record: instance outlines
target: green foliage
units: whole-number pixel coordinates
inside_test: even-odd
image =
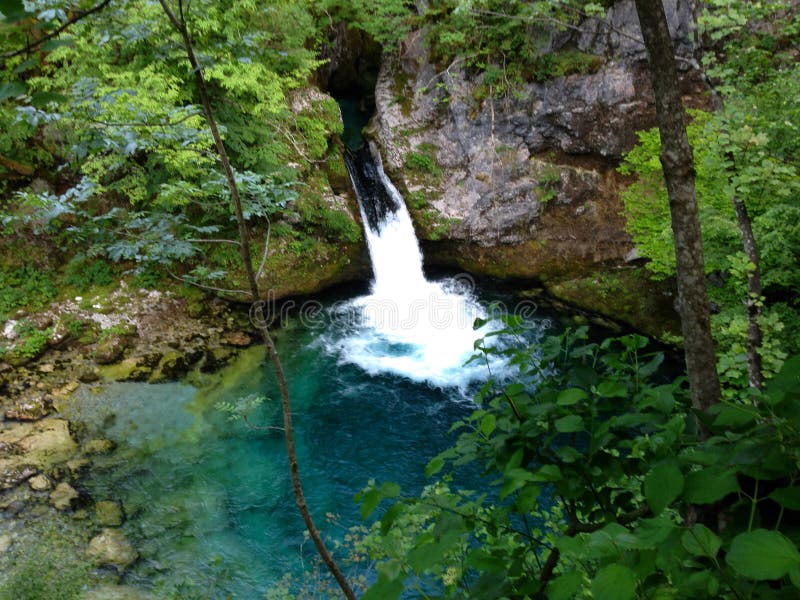
[[[406,154],[405,159],[405,165],[407,169],[424,174],[428,174],[437,178],[441,176],[442,172],[436,161],[436,156],[437,148],[433,144],[427,143],[422,143],[414,150]]]
[[[0,320],[7,318],[14,309],[24,308],[31,310],[36,310],[42,308],[56,297],[57,293],[52,274],[29,266],[25,266],[14,269],[8,270],[0,270]]]
[[[37,329],[35,325],[27,320],[23,320],[18,323],[15,330],[20,337],[15,341],[13,349],[14,354],[29,359],[39,356],[46,347],[49,340],[53,332],[52,328],[41,330]]]
[[[0,576],[0,600],[76,600],[81,597],[85,587],[89,580],[89,564],[77,558],[80,554],[73,544],[63,538],[64,532],[59,531],[56,525],[44,525],[37,523],[33,527],[37,534],[29,543],[15,543],[9,552],[10,568],[5,568]]]
[[[234,402],[220,401],[214,407],[221,412],[227,415],[228,420],[233,421],[247,419],[248,414],[263,404],[268,399],[264,396],[256,394],[252,394],[239,398]]]
[[[91,259],[79,255],[74,258],[67,264],[63,280],[68,285],[73,287],[80,292],[84,292],[94,286],[104,287],[115,283],[116,279],[114,272],[110,265],[104,261],[99,259]]]
[[[619,170],[624,174],[636,174],[637,180],[623,192],[628,229],[641,253],[649,259],[647,266],[657,280],[675,275],[675,257],[668,200],[660,160],[661,143],[658,129],[639,132],[639,144],[626,154]],[[708,145],[703,143],[709,131],[712,114],[696,111],[692,113],[693,120],[687,128],[690,143],[695,151],[697,197],[700,213],[703,238],[708,241],[704,247],[706,272],[726,271],[728,267],[727,256],[736,245],[739,240],[735,217],[724,174],[712,158],[719,158]]]
[[[537,194],[537,198],[542,205],[546,205],[549,201],[554,199],[558,193],[558,186],[561,181],[561,174],[558,168],[554,166],[547,166],[538,173],[535,174],[537,182],[536,190]]]
[[[429,206],[428,195],[424,190],[417,190],[406,195],[406,202],[409,207],[414,210],[421,210],[426,208]]]
[[[533,80],[541,82],[546,80],[573,74],[585,74],[597,72],[603,61],[602,57],[571,49],[565,50],[541,55],[536,58],[531,67]]]
[[[364,539],[362,548],[378,561],[378,580],[368,593],[398,595],[402,589],[413,590],[421,597],[475,598],[528,597],[574,598],[591,594],[596,598],[671,597],[711,598],[790,597],[797,594],[800,536],[793,524],[800,508],[800,434],[795,417],[800,409],[800,357],[789,359],[761,397],[726,401],[701,418],[710,435],[699,436],[682,377],[670,383],[658,374],[664,357],[647,349],[647,339],[634,335],[591,343],[586,328],[501,350],[484,341],[477,348],[483,353],[499,353],[521,370],[513,383],[488,382],[477,395],[480,407],[453,428],[461,432],[454,445],[429,462],[426,474],[440,477],[418,497],[401,497],[396,486],[371,484],[361,495],[363,513],[368,513],[384,498],[392,502]],[[454,488],[447,469],[474,462],[484,471],[491,489],[478,492]],[[511,319],[497,335],[521,335],[517,322]]]
[[[732,210],[734,198],[745,205],[756,240],[764,298],[754,298],[764,312],[761,322],[764,342],[760,351],[767,378],[776,372],[787,353],[796,352],[797,306],[795,299],[800,291],[800,230],[797,225],[800,207],[800,140],[796,133],[800,110],[793,99],[800,94],[800,68],[785,52],[800,39],[798,11],[779,3],[745,3],[734,0],[717,0],[706,5],[702,21],[707,33],[718,41],[724,52],[707,54],[705,62],[725,104],[717,114],[693,112],[688,131],[695,155],[696,183],[704,246],[706,272],[715,274],[709,294],[721,310],[714,318],[714,333],[718,346],[719,369],[731,394],[737,386],[747,387],[747,380],[738,377],[745,358],[746,324],[743,300],[748,298],[747,277],[754,267],[744,255],[736,218]],[[660,147],[657,130],[640,133],[640,144],[626,155],[621,172],[637,176],[635,181],[623,194],[628,228],[655,279],[674,276],[674,250],[668,206],[659,159]]]
[[[329,206],[319,194],[311,192],[298,199],[295,205],[306,228],[308,234],[317,229],[329,240],[333,242],[339,241],[356,242],[362,239],[362,232],[358,225],[345,210]]]
[[[150,262],[166,266],[189,262],[202,269],[203,256],[193,239],[236,236],[225,178],[218,165],[209,131],[198,104],[194,78],[174,31],[158,3],[120,2],[107,6],[101,16],[82,19],[37,53],[11,58],[0,75],[0,123],[8,133],[0,143],[0,173],[18,192],[0,202],[0,217],[5,228],[45,236],[63,250],[135,264],[138,272]],[[254,222],[275,216],[293,199],[297,173],[326,158],[329,137],[342,129],[337,103],[309,92],[309,77],[320,64],[313,49],[317,28],[307,2],[200,1],[184,6],[184,12],[209,88],[211,101],[236,172],[246,218]],[[31,39],[27,27],[45,31],[59,26],[66,18],[61,2],[25,5],[32,13],[19,15],[0,35],[0,52],[14,51]],[[60,165],[57,174],[47,174],[58,194],[25,187],[33,175],[53,163]],[[328,229],[351,239],[354,235],[337,214],[326,220]],[[91,285],[80,276],[106,278],[101,272],[83,274],[67,273],[71,286]]]
[[[445,66],[455,60],[462,61],[469,70],[483,75],[476,99],[512,94],[524,82],[546,80],[576,73],[595,72],[603,62],[602,57],[594,56],[569,47],[555,51],[550,47],[554,31],[578,23],[583,6],[571,6],[571,2],[536,2],[485,0],[465,2],[461,0],[448,0],[436,4],[423,14],[422,21],[428,28],[428,40],[434,60]]]
[[[371,2],[367,0],[314,0],[313,5],[316,12],[325,25],[335,21],[343,21],[368,33],[378,42],[388,49],[394,48],[406,35],[410,30],[413,19],[413,14],[414,3],[406,0],[385,0],[381,2]]]

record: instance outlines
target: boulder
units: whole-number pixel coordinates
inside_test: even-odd
[[[252,342],[251,336],[244,332],[237,331],[235,332],[227,332],[222,338],[222,342],[227,345],[235,347],[244,348],[250,346]]]
[[[96,455],[107,454],[111,452],[115,449],[116,445],[112,440],[101,438],[90,440],[83,444],[82,451],[85,455]]]
[[[52,506],[58,510],[65,511],[74,508],[79,498],[78,492],[69,484],[65,482],[60,482],[50,494],[49,501]]]
[[[95,349],[94,358],[96,363],[103,365],[112,364],[118,362],[122,357],[125,350],[129,345],[129,338],[118,335],[111,335],[98,343]]]
[[[110,501],[98,501],[95,506],[95,521],[100,525],[106,527],[116,527],[122,524],[124,520],[123,510],[118,502]]]
[[[137,552],[119,529],[109,528],[104,528],[101,533],[90,540],[87,550],[87,555],[96,565],[107,565],[115,567],[120,571],[124,571],[130,565],[137,560],[138,556]]]
[[[44,475],[40,474],[30,478],[28,481],[28,484],[33,491],[45,491],[51,489],[51,481]]]
[[[581,24],[582,33],[554,35],[551,50],[577,48],[590,54],[583,72],[523,84],[503,98],[487,97],[482,75],[474,75],[460,64],[438,65],[408,37],[405,46],[414,45],[414,61],[384,53],[375,92],[376,112],[366,132],[386,172],[405,197],[428,263],[503,278],[538,279],[552,291],[549,281],[579,277],[602,267],[624,265],[634,246],[626,230],[620,193],[627,181],[616,170],[622,155],[637,143],[636,131],[655,126],[655,107],[646,59],[632,0],[616,2],[603,20],[591,19]],[[677,51],[691,60],[693,45],[692,1],[666,0],[666,9]],[[687,61],[680,61],[682,90],[687,106],[708,108],[708,98],[701,74]]]
[[[50,411],[52,407],[52,399],[48,394],[32,393],[15,399],[11,407],[5,411],[5,418],[10,420],[25,421],[36,421],[46,416]]]
[[[5,468],[0,468],[0,489],[8,489],[12,488],[34,476],[38,471],[34,466],[26,464],[22,464],[20,465],[15,465]]]
[[[78,449],[77,445],[70,434],[67,420],[47,418],[36,422],[6,424],[0,432],[0,487],[7,488],[12,487],[32,477],[41,471],[48,471],[54,466],[67,461],[75,455]]]

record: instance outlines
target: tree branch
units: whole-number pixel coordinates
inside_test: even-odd
[[[6,59],[30,52],[51,39],[55,38],[68,28],[75,23],[92,14],[99,12],[109,5],[111,0],[103,0],[101,3],[85,11],[79,11],[72,17],[55,30],[28,44],[23,48],[0,55],[0,58]]]
[[[249,233],[243,214],[241,201],[233,170],[215,120],[202,68],[197,59],[189,31],[185,20],[182,0],[178,0],[180,20],[168,5],[166,0],[159,0],[160,5],[175,28],[181,35],[187,58],[191,66],[204,114],[214,141],[219,160],[222,165],[230,192],[240,236],[240,252],[249,287],[253,305],[257,307],[260,300],[260,292],[253,268],[252,263]],[[311,538],[320,556],[348,600],[356,600],[355,594],[327,548],[313,520],[306,502],[300,478],[295,446],[289,389],[283,368],[273,340],[263,318],[254,322],[262,337],[265,347],[273,365],[280,392],[283,416],[285,440],[291,480],[297,506]]]

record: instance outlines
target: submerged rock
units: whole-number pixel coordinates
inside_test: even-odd
[[[14,466],[0,470],[0,489],[8,489],[12,488],[34,476],[38,471],[33,465],[15,465]]]
[[[49,501],[52,506],[58,510],[65,511],[74,508],[78,501],[79,495],[77,491],[69,484],[61,481],[51,493],[49,497]]]
[[[51,481],[44,475],[40,474],[33,477],[28,480],[28,484],[33,491],[45,491],[51,489]]]
[[[116,445],[112,440],[102,438],[89,440],[82,446],[82,452],[86,455],[98,455],[110,453],[115,449]]]
[[[45,394],[34,394],[17,398],[11,407],[5,411],[5,418],[10,420],[25,421],[36,421],[46,416],[50,411],[52,407],[52,400],[50,396]]]
[[[25,423],[7,424],[0,432],[0,486],[12,487],[34,476],[40,471],[46,471],[59,464],[67,461],[77,453],[78,446],[71,436],[67,420],[49,418],[33,423]]]
[[[95,521],[99,524],[105,527],[115,527],[121,525],[124,520],[123,510],[118,502],[110,501],[98,501],[95,506]]]
[[[98,565],[107,565],[116,567],[118,570],[123,571],[134,562],[138,559],[138,553],[119,529],[109,528],[105,528],[101,533],[90,540],[86,553],[89,558]]]

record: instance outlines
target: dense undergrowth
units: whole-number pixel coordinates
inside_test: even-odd
[[[377,579],[363,598],[395,599],[405,590],[423,598],[589,598],[622,600],[629,598],[795,598],[800,588],[800,486],[800,356],[790,359],[762,393],[733,389],[708,415],[691,410],[684,378],[670,379],[662,371],[663,354],[649,350],[647,340],[637,334],[592,343],[584,327],[530,346],[524,344],[499,352],[521,369],[519,378],[511,384],[487,383],[476,397],[480,407],[453,428],[460,433],[454,445],[430,461],[426,472],[435,478],[419,497],[406,497],[394,483],[373,484],[360,495],[363,516],[369,516],[382,501],[389,504],[374,525],[355,534],[357,552],[376,561]],[[461,490],[448,473],[475,463],[485,472],[485,489]],[[520,334],[518,323],[510,322],[502,334]],[[487,343],[481,346],[482,353],[498,352]]]

